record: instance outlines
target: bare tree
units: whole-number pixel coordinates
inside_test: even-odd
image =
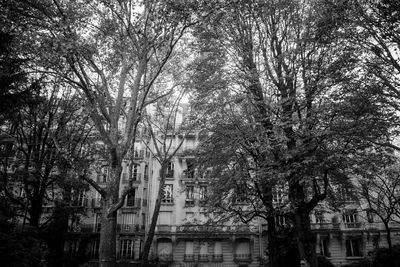
[[[382,170],[364,175],[364,177],[360,178],[359,182],[361,186],[359,192],[362,201],[363,199],[366,203],[366,209],[370,216],[376,215],[385,226],[386,234],[386,238],[389,250],[392,251],[392,243],[390,223],[393,222],[400,222],[400,172],[398,163],[390,166]]]

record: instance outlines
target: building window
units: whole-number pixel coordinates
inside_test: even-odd
[[[89,246],[89,255],[90,259],[94,259],[98,260],[99,256],[99,240],[97,239],[93,239],[95,240],[92,240]]]
[[[174,166],[173,162],[169,161],[171,162],[168,162],[168,163],[166,171],[166,178],[173,178],[174,176]]]
[[[275,218],[274,216],[276,226],[281,227],[286,226],[287,224],[287,220],[285,216],[283,215],[275,215]]]
[[[135,192],[134,190],[132,191],[129,193],[128,193],[126,201],[126,205],[127,207],[131,207],[135,206]]]
[[[166,238],[161,238],[163,239],[159,239],[157,243],[157,254],[159,258],[160,261],[171,261],[173,260],[172,251],[172,242],[171,240]]]
[[[194,261],[194,250],[193,241],[186,241],[185,244],[185,249],[184,260],[187,261]]]
[[[78,207],[82,207],[87,206],[87,200],[86,191],[79,191],[77,192],[73,190],[72,193],[73,197],[72,198],[72,205]]]
[[[186,196],[185,205],[188,206],[193,206],[194,204],[194,186],[187,186],[186,189]]]
[[[134,221],[135,213],[131,212],[129,213],[122,213],[118,219],[119,225],[122,232],[129,232],[133,231]]]
[[[173,185],[171,184],[168,184],[164,185],[164,192],[163,196],[162,203],[173,203]]]
[[[200,244],[199,261],[208,261],[208,243],[206,242],[201,242]]]
[[[142,203],[143,207],[146,207],[147,205],[148,195],[147,188],[143,188],[143,196]]]
[[[368,223],[373,223],[374,221],[374,214],[371,210],[367,210],[366,212],[367,216],[367,219]]]
[[[245,184],[241,185],[237,185],[235,192],[235,203],[240,205],[241,204],[246,204],[248,202],[246,188],[247,188]]]
[[[128,181],[128,174],[125,172],[123,172],[122,175],[122,182],[125,183]]]
[[[343,201],[348,202],[352,202],[356,200],[356,194],[354,189],[349,187],[343,187],[343,186],[339,188],[339,194]]]
[[[325,222],[324,219],[324,213],[321,211],[316,211],[315,214],[315,220],[317,224],[321,224]]]
[[[214,243],[213,260],[214,261],[220,262],[223,261],[222,245],[221,241],[215,241]]]
[[[148,165],[145,165],[144,174],[144,179],[147,180],[148,180],[149,176],[149,169]]]
[[[276,185],[273,191],[273,203],[276,207],[280,207],[281,206],[285,203],[286,203],[287,193],[287,191],[284,185]]]
[[[100,182],[106,183],[108,179],[109,173],[109,171],[107,167],[103,167],[102,170],[101,174],[102,176],[102,181]]]
[[[362,256],[361,251],[361,243],[360,239],[347,239],[346,242],[346,256],[349,257],[360,257]]]
[[[136,165],[134,165],[131,170],[130,179],[130,180],[135,181],[139,181],[140,179],[140,177],[138,173],[139,167]]]
[[[329,248],[329,239],[326,237],[321,237],[320,242],[320,253],[321,255],[326,257],[330,257]]]
[[[102,214],[100,213],[96,213],[95,216],[95,223],[94,227],[95,225],[94,231],[96,232],[100,232],[101,226],[101,220]]]
[[[247,239],[240,239],[236,241],[236,246],[234,258],[235,258],[235,261],[248,261],[251,259],[250,246],[250,241]]]
[[[187,168],[186,169],[184,172],[187,178],[191,179],[195,178],[195,172],[194,161],[190,159],[186,159]]]
[[[134,240],[127,239],[124,239],[120,240],[120,249],[119,258],[122,259],[129,260],[133,260],[134,258]]]
[[[67,251],[70,256],[75,256],[77,254],[79,247],[79,240],[74,239],[72,240],[67,241]]]
[[[199,199],[204,201],[205,199],[206,201],[207,193],[207,186],[200,186],[199,197]]]
[[[348,210],[350,211],[345,211],[343,215],[343,219],[346,228],[356,228],[359,226],[358,219],[358,215],[356,210]]]

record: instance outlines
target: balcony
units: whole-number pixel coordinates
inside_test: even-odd
[[[173,255],[171,254],[159,254],[158,257],[159,261],[164,262],[172,262],[173,260]]]
[[[124,213],[129,213],[138,211],[141,207],[141,198],[130,199],[128,198],[125,206],[121,208],[121,212]]]
[[[174,170],[168,170],[165,174],[165,178],[168,179],[174,179]]]
[[[136,186],[141,184],[142,178],[142,174],[140,173],[136,173],[138,174],[132,175],[132,177],[133,178],[129,179],[129,184],[132,186]]]
[[[234,261],[237,262],[250,262],[251,260],[251,254],[236,254],[235,252],[234,257]]]
[[[134,160],[142,160],[144,159],[145,151],[143,150],[135,150],[133,154],[132,152],[133,156],[132,154]]]
[[[195,200],[193,199],[185,199],[185,207],[191,207],[195,206]]]
[[[131,254],[128,254],[125,252],[118,252],[117,255],[117,260],[126,261],[130,261],[134,260],[135,256],[134,258],[134,255],[132,251]]]
[[[117,227],[117,232],[122,233],[138,233],[142,231],[143,231],[141,225],[135,224],[118,224]]]
[[[217,262],[222,262],[223,260],[223,255],[221,254],[216,254],[212,255],[212,261]]]
[[[195,259],[194,254],[184,254],[184,261],[189,262],[193,262]]]
[[[207,254],[199,254],[198,257],[198,261],[202,262],[206,262],[209,261],[209,255]]]
[[[174,203],[174,199],[172,198],[164,198],[161,200],[161,204],[167,204],[172,205]]]
[[[356,229],[361,228],[362,224],[361,222],[346,222],[344,223],[345,227],[345,228],[350,229]]]
[[[170,233],[172,228],[170,225],[158,225],[156,230],[158,231],[156,232],[163,232]]]
[[[70,229],[71,231],[72,232],[89,233],[99,232],[100,230],[100,224],[95,225],[97,226],[96,228],[94,224],[81,224],[76,227],[72,227],[74,228]]]
[[[180,179],[183,180],[194,180],[196,177],[195,171],[191,171],[189,172],[186,170],[182,172],[180,176]]]
[[[323,223],[312,223],[311,225],[311,229],[314,230],[339,230],[340,228],[340,224],[337,222],[327,223],[321,222]]]

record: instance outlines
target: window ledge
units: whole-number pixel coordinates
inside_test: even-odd
[[[346,260],[359,260],[365,258],[362,256],[346,256]]]

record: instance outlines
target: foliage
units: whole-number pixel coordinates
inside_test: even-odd
[[[15,40],[15,33],[8,29],[7,30],[4,24],[0,29],[0,123],[2,124],[6,119],[10,119],[13,115],[17,113],[19,108],[30,100],[30,87],[36,86],[28,81],[27,73],[23,70],[23,66],[27,61],[18,56],[17,47],[18,47]]]
[[[369,71],[358,66],[363,52],[357,51],[343,33],[348,26],[347,21],[341,22],[338,15],[347,12],[345,7],[337,7],[338,14],[325,16],[331,9],[331,4],[320,1],[279,1],[272,3],[261,1],[238,1],[222,11],[196,34],[198,59],[194,62],[192,79],[197,90],[193,96],[193,101],[198,104],[200,117],[206,122],[202,125],[212,133],[200,146],[200,164],[205,175],[208,171],[213,188],[210,201],[213,207],[238,216],[242,221],[247,222],[258,216],[268,219],[282,212],[292,222],[298,236],[301,257],[309,259],[316,266],[315,252],[308,213],[330,193],[335,194],[341,187],[351,185],[350,177],[356,174],[363,162],[382,157],[390,150],[373,145],[380,142],[390,142],[392,132],[398,124],[396,112],[382,93],[382,83],[367,75]],[[272,197],[277,186],[286,188],[287,201],[277,208]],[[204,78],[210,68],[214,73],[208,78]]]
[[[400,266],[400,247],[399,245],[395,245],[394,247],[393,245],[393,251],[388,250],[390,249],[384,248],[380,248],[374,251],[373,256],[373,260],[372,267],[396,267]]]

